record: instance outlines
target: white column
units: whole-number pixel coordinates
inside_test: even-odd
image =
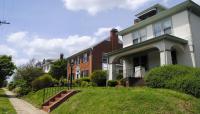
[[[115,80],[116,69],[115,68],[115,64],[110,63],[109,65],[109,69],[108,72],[109,70],[109,75],[108,80]]]
[[[172,62],[171,51],[169,50],[163,50],[165,51],[160,51],[160,64],[161,66],[165,65],[172,64]]]

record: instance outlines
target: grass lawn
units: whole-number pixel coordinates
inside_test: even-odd
[[[11,104],[8,98],[5,94],[3,89],[0,88],[0,114],[16,114],[16,112],[12,105]]]
[[[145,87],[141,88],[96,88],[92,87],[90,88],[80,88],[81,92],[72,97],[66,102],[65,102],[58,107],[58,108],[51,112],[51,114],[200,114],[200,99],[181,93],[170,90],[162,89],[153,89]],[[39,91],[28,95],[27,94],[26,99],[30,102],[35,104],[38,106],[40,106],[42,102],[41,96],[42,94],[42,90]]]
[[[40,90],[36,92],[31,92],[27,95],[22,97],[22,99],[23,99],[34,105],[36,107],[41,108],[41,106],[43,103],[43,98],[44,92],[42,88],[41,90]],[[47,100],[51,97],[55,95],[55,93],[56,93],[64,89],[68,89],[65,87],[60,88],[56,87],[50,87],[52,88],[48,88],[44,91],[46,92],[45,100]]]
[[[170,90],[162,89],[140,88],[87,88],[83,89],[81,89],[82,91],[68,100],[70,101],[65,102],[52,112],[52,114],[200,114],[200,100],[191,96]]]

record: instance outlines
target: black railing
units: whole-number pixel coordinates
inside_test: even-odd
[[[43,103],[47,100],[54,96],[60,92],[67,89],[67,87],[65,86],[59,86],[55,87],[51,87],[45,88],[43,90],[43,96],[42,94],[43,98],[42,100],[44,101],[42,101]]]

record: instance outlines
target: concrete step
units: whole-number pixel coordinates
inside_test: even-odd
[[[42,109],[47,112],[51,112],[53,110],[62,103],[75,94],[79,92],[80,91],[75,90],[71,90],[69,91],[61,92],[50,99],[50,100],[46,102],[42,105]]]

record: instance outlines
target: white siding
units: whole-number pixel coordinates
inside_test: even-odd
[[[188,17],[188,13],[187,11],[183,11],[183,12],[178,13],[172,16],[173,33],[173,35],[178,37],[181,38],[188,40],[191,42],[191,35],[189,21]]]
[[[126,47],[134,44],[133,43],[132,33],[130,33],[124,36],[123,37],[123,47]]]
[[[191,14],[190,16],[190,20],[191,26],[192,36],[194,48],[195,57],[196,61],[194,62],[196,62],[196,66],[199,67],[200,67],[200,17],[192,13],[189,14]]]
[[[153,29],[152,23],[150,26],[149,24],[146,28],[147,32],[147,40],[153,38],[154,36],[153,32],[154,34]]]

